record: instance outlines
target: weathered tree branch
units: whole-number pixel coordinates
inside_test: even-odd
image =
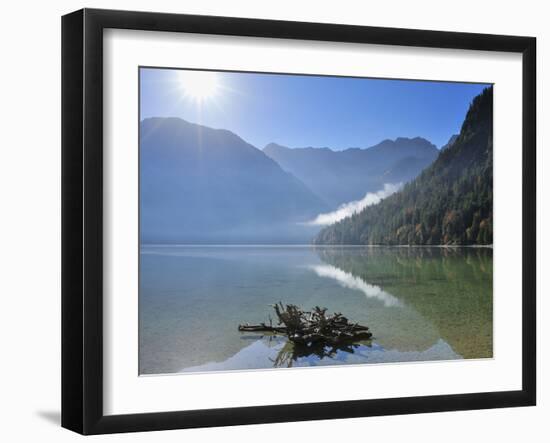
[[[372,335],[367,326],[363,326],[356,323],[352,323],[340,313],[335,313],[331,315],[326,314],[327,308],[321,308],[317,306],[310,311],[304,311],[297,306],[292,304],[284,305],[280,302],[273,306],[278,319],[278,326],[267,325],[263,322],[258,325],[239,325],[239,331],[260,332],[266,332],[286,335],[294,344],[309,346],[316,344],[338,345],[344,343],[370,339]]]

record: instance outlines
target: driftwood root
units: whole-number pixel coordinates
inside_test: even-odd
[[[263,332],[286,335],[290,341],[298,345],[310,346],[323,344],[330,345],[336,345],[370,339],[372,335],[367,326],[352,323],[340,313],[335,313],[331,315],[326,314],[327,309],[316,306],[310,311],[304,311],[297,306],[292,304],[284,305],[280,302],[273,306],[278,319],[278,326],[268,325],[261,323],[257,325],[239,325],[239,331]]]

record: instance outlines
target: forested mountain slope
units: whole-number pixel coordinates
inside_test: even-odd
[[[459,135],[452,145],[441,151],[437,159],[414,180],[405,185],[403,189],[375,205],[367,207],[361,212],[323,229],[313,241],[317,244],[374,244],[397,245],[434,245],[438,244],[453,245],[487,245],[493,242],[493,87],[486,89],[474,99],[468,111]]]

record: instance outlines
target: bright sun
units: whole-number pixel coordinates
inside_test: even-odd
[[[178,78],[179,84],[185,95],[199,102],[215,97],[217,95],[220,86],[217,74],[213,72],[201,71],[182,71],[178,73]]]

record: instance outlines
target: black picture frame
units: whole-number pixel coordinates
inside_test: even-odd
[[[82,434],[95,434],[310,420],[524,406],[536,404],[536,38],[526,37],[309,23],[222,17],[84,9],[63,16],[62,21],[62,426]],[[523,73],[522,122],[523,183],[522,356],[522,390],[511,391],[315,403],[119,415],[104,415],[103,410],[102,274],[103,264],[103,152],[102,148],[103,126],[103,30],[108,28],[324,41],[507,52],[522,54]]]

